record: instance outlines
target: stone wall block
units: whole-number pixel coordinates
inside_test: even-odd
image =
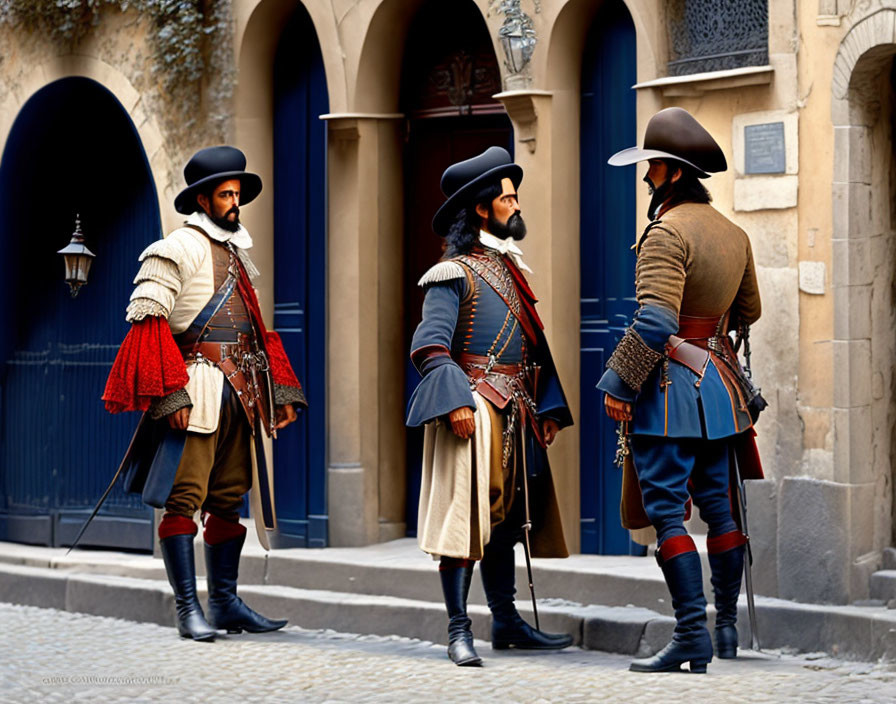
[[[832,213],[832,239],[846,239],[848,235],[848,207],[849,195],[848,182],[842,181],[834,181],[832,184],[831,201]],[[835,277],[834,284],[845,285],[846,282],[839,282]]]
[[[778,493],[776,481],[769,479],[763,480],[751,480],[745,482],[747,517],[750,536],[750,544],[754,560],[753,565],[753,581],[755,593],[767,596],[778,596],[777,554],[777,538],[776,534]]]
[[[834,397],[834,405],[839,408],[853,408],[859,406],[868,406],[871,402],[871,353],[870,340],[833,340],[834,369],[839,370],[833,379]]]
[[[849,239],[865,238],[875,234],[873,226],[872,199],[872,189],[870,185],[863,183],[849,183],[849,222],[848,235]]]
[[[832,410],[833,420],[834,439],[833,458],[833,477],[834,481],[844,483],[849,481],[850,454],[849,433],[852,414],[854,409],[844,408],[836,408]]]
[[[870,134],[868,128],[860,126],[841,126],[834,129],[834,147],[835,151],[834,170],[834,181],[871,184],[872,166],[870,148]]]
[[[364,469],[359,465],[354,467],[344,466],[335,467],[331,465],[327,473],[327,496],[339,496],[339,501],[329,501],[329,544],[338,547],[353,546],[367,544],[364,539],[365,529],[364,483],[365,479]]]
[[[869,285],[873,282],[874,274],[872,251],[873,245],[870,238],[835,239],[832,242],[832,253],[833,257],[832,270],[832,283],[836,286],[847,286]]]
[[[781,482],[778,523],[778,571],[779,593],[781,598],[810,603],[844,603],[849,599],[850,581],[849,540],[849,486],[802,477],[788,477]]]
[[[857,286],[841,286],[834,289],[834,338],[838,340],[863,339],[871,339],[871,319],[872,285],[859,285]]]
[[[849,425],[849,471],[848,478],[849,483],[862,484],[875,482],[874,461],[874,455],[872,441],[873,430],[871,405],[850,409],[851,417]],[[868,503],[868,510],[870,518],[872,503]]]
[[[850,488],[850,547],[851,561],[856,562],[863,561],[868,564],[869,580],[870,573],[875,571],[880,567],[881,561],[880,553],[873,553],[874,539],[874,525],[876,497],[876,488],[874,483],[854,484]],[[865,581],[864,588],[867,592],[869,581]],[[854,594],[852,598],[862,598]]]
[[[736,179],[734,183],[734,211],[753,211],[783,209],[797,207],[799,177],[795,175],[785,175],[783,176],[750,176]]]
[[[737,224],[745,229],[750,239],[755,262],[758,267],[781,268],[793,266],[796,259],[796,251],[794,246],[798,239],[797,233],[798,223],[796,212],[792,210],[782,211],[769,210],[737,215]]]

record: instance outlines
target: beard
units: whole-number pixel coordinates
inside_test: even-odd
[[[527,233],[527,227],[519,212],[515,213],[509,217],[506,223],[500,223],[495,218],[493,212],[489,212],[487,224],[489,233],[500,239],[505,239],[511,237],[517,241],[523,240]]]
[[[648,176],[645,176],[643,180],[648,185],[648,193],[652,196],[648,208],[648,219],[653,220],[657,211],[670,195],[672,188],[672,183],[668,180],[658,187],[655,186]]]
[[[240,229],[241,225],[239,218],[239,206],[233,206],[225,213],[223,217],[210,216],[211,220],[218,226],[228,232],[236,232]],[[235,214],[235,217],[232,221],[228,219],[230,214]]]

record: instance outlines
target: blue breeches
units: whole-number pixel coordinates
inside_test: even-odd
[[[700,517],[709,527],[709,537],[720,535],[737,529],[731,510],[729,495],[729,446],[728,439],[710,441],[699,438],[670,438],[650,436],[631,436],[632,456],[637,473],[647,516],[657,531],[657,541],[660,546],[669,537],[687,535],[684,525],[686,500],[690,496],[699,510]],[[693,483],[689,491],[688,480]]]

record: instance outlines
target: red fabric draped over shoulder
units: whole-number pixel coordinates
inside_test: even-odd
[[[543,330],[544,326],[536,310],[536,304],[538,300],[535,296],[524,275],[509,256],[505,256],[504,261],[516,287],[523,311],[523,315],[527,317],[528,321],[521,321],[530,340],[534,343],[538,338],[535,330]]]
[[[136,410],[144,411],[148,409],[153,399],[165,396],[186,386],[189,379],[184,361],[166,320],[155,315],[134,323],[119,350],[110,372],[102,398],[108,411],[114,413]]]
[[[239,262],[240,276],[238,282],[238,289],[261,336],[270,363],[271,375],[275,384],[297,388],[301,389],[301,385],[294,372],[284,348],[279,334],[273,331],[268,331],[265,327],[256,294],[243,265]]]

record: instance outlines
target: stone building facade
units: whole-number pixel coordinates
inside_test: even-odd
[[[626,299],[626,287],[592,296],[594,279],[632,265],[628,247],[647,220],[642,167],[606,183],[605,157],[641,135],[649,116],[667,105],[687,108],[713,133],[729,157],[730,169],[707,182],[716,206],[751,235],[765,311],[752,333],[753,371],[770,404],[757,430],[767,479],[749,488],[759,592],[799,600],[842,603],[867,597],[869,577],[894,539],[893,460],[896,443],[894,287],[893,128],[896,1],[786,0],[734,3],[746,15],[712,16],[700,0],[233,0],[209,5],[197,21],[208,30],[199,77],[167,63],[160,32],[167,20],[111,3],[98,9],[80,34],[62,36],[7,9],[0,16],[0,179],[8,201],[15,196],[27,129],[45,92],[74,78],[89,79],[117,104],[143,159],[153,208],[141,232],[173,229],[180,221],[172,206],[186,157],[208,143],[231,141],[243,149],[268,190],[243,216],[255,242],[262,305],[299,337],[304,370],[317,384],[318,410],[300,440],[318,449],[302,458],[305,483],[294,491],[297,502],[319,497],[296,515],[296,545],[360,545],[403,537],[414,527],[413,444],[402,423],[410,374],[406,347],[414,320],[413,273],[439,253],[426,213],[436,200],[441,162],[487,142],[507,143],[527,173],[519,193],[531,234],[524,245],[546,330],[578,424],[561,435],[551,453],[567,536],[573,550],[611,552],[615,477],[603,439],[612,429],[596,417],[594,330],[611,335],[622,324],[590,315],[600,296]],[[11,477],[28,465],[28,448],[3,453],[0,517],[13,515]],[[91,112],[92,94],[74,92],[45,128],[63,133],[74,124],[67,110]],[[301,307],[279,288],[292,271],[316,281]],[[0,243],[9,248],[25,216],[0,222]],[[697,46],[699,37],[728,37],[721,53]],[[111,157],[97,133],[90,152],[99,163]],[[55,164],[51,172],[78,176],[82,163]],[[7,387],[0,413],[10,417],[17,402]],[[125,296],[131,271],[121,265],[117,292]],[[26,540],[28,520],[5,536]],[[96,468],[99,487],[115,467]],[[631,131],[613,121],[631,111]],[[38,172],[26,187],[44,194]],[[123,311],[124,299],[101,303]],[[11,361],[16,343],[0,350]],[[745,46],[743,33],[763,41]]]

